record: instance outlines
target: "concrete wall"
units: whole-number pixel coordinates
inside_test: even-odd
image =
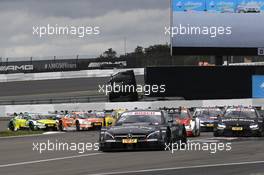
[[[262,106],[264,109],[264,99],[233,99],[229,100],[194,100],[188,101],[184,100],[174,101],[164,101],[142,102],[130,102],[108,103],[103,102],[99,103],[83,103],[61,104],[54,104],[32,105],[14,105],[0,106],[0,116],[6,116],[7,113],[22,112],[31,112],[46,113],[50,111],[55,111],[55,110],[59,111],[63,110],[74,111],[100,110],[107,109],[114,109],[121,108],[134,109],[135,107],[144,109],[150,107],[154,109],[161,107],[176,107],[180,106],[189,107],[197,107],[220,106],[230,106],[234,105],[253,106]]]
[[[24,81],[45,80],[60,79],[77,78],[81,78],[100,77],[109,77],[109,76],[118,72],[128,70],[132,70],[130,69],[112,69],[108,70],[87,70],[77,71],[57,72],[35,73],[29,73],[23,74],[25,73],[11,74],[0,74],[0,82],[5,82]],[[136,76],[137,75],[144,75],[144,68],[135,68],[137,69],[133,69]]]

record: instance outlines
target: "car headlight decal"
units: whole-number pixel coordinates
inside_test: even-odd
[[[38,122],[33,123],[35,122],[32,122],[33,125],[43,125],[45,124],[40,122],[36,121]]]
[[[105,132],[104,135],[104,139],[107,140],[113,140],[114,138],[114,136],[108,132]]]
[[[159,138],[160,134],[160,131],[156,131],[151,133],[147,136],[147,139],[155,139]]]
[[[251,124],[250,127],[250,129],[258,129],[259,125],[258,127],[258,124]]]
[[[87,121],[83,121],[81,122],[80,123],[80,124],[89,125],[91,125],[91,122]]]
[[[226,127],[227,126],[223,123],[219,123],[217,128],[220,129],[225,129]]]

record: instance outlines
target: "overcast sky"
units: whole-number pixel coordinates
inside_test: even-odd
[[[169,38],[164,35],[164,27],[169,25],[169,0],[44,0],[0,0],[0,21],[1,25],[0,32],[0,57],[26,57],[30,56],[37,57],[57,55],[57,56],[86,55],[98,56],[105,50],[111,47],[120,54],[124,54],[124,38],[127,37],[127,51],[130,52],[138,45],[146,47],[152,44],[162,44],[169,42]],[[79,38],[76,36],[46,36],[42,38],[32,34],[33,31],[32,26],[44,26],[48,24],[63,26],[99,26],[101,34],[96,36],[87,36],[84,38]]]

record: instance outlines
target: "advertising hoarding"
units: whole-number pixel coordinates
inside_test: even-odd
[[[172,0],[172,12],[171,31],[173,54],[181,55],[181,51],[187,51],[188,56],[196,53],[198,49],[200,54],[221,55],[259,55],[258,49],[264,47],[264,0]]]
[[[264,98],[264,75],[256,75],[252,76],[252,97],[255,98]]]

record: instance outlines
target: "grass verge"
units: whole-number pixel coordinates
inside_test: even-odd
[[[15,131],[17,132],[9,131],[1,131],[0,133],[0,137],[4,137],[15,136],[32,135],[41,134],[44,132],[42,131]]]

